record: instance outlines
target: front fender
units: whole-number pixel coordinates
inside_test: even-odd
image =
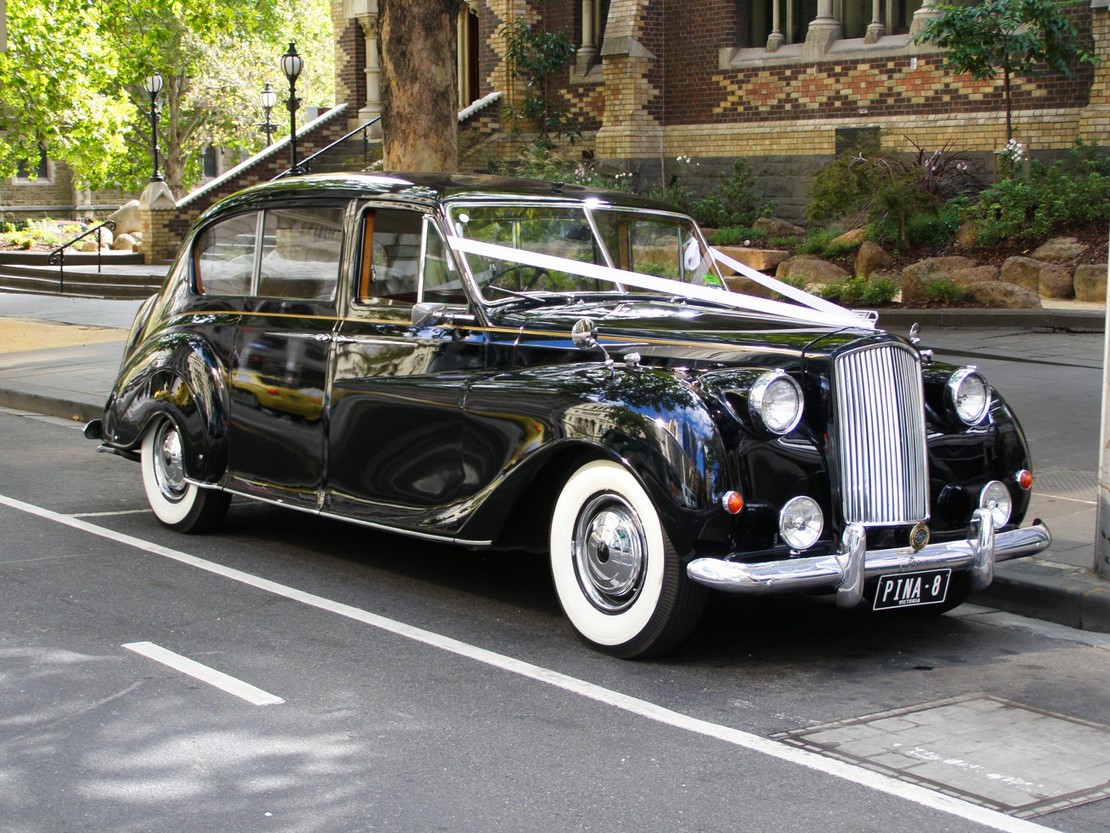
[[[652,367],[601,366],[592,363],[523,370],[477,380],[468,387],[465,397],[467,470],[486,485],[473,500],[480,505],[468,526],[493,536],[512,511],[526,484],[541,476],[548,461],[566,454],[602,456],[621,461],[648,489],[672,538],[678,547],[692,542],[727,485],[726,450],[712,418],[696,390],[680,373]]]
[[[188,477],[205,482],[217,480],[224,472],[227,460],[228,406],[226,371],[207,342],[195,335],[182,332],[170,332],[149,340],[127,358],[105,408],[103,438],[107,445],[118,450],[133,451],[153,419],[163,416],[174,419],[183,435],[186,448],[185,464]]]

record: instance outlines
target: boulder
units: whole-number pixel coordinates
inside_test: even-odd
[[[1035,309],[1041,307],[1041,302],[1037,294],[1028,288],[1014,284],[1000,281],[984,281],[970,284],[966,288],[969,300],[980,306],[992,308],[1017,309]]]
[[[770,249],[761,249],[737,246],[720,246],[716,248],[722,253],[757,271],[768,272],[776,268],[778,264],[790,257],[790,253],[784,250]],[[727,270],[726,266],[721,265],[723,270]]]
[[[1074,285],[1072,271],[1067,267],[1058,263],[1046,263],[1040,272],[1039,289],[1040,297],[1056,299],[1070,299],[1074,297]]]
[[[780,219],[772,217],[760,217],[754,223],[752,227],[764,232],[768,237],[805,236],[805,229],[801,227]]]
[[[867,277],[879,271],[890,268],[893,264],[893,258],[881,246],[874,242],[865,240],[861,244],[856,256],[855,267],[855,274],[860,277]]]
[[[775,276],[780,280],[785,280],[789,278],[803,280],[806,285],[826,284],[843,281],[850,277],[849,273],[840,267],[812,255],[800,255],[785,260],[778,265]]]
[[[1074,297],[1074,292],[1072,274],[1068,268],[1059,262],[1049,262],[1029,257],[1014,256],[1006,259],[1001,268],[1000,280],[1026,287],[1043,297],[1062,299]]]
[[[962,286],[967,286],[974,283],[1000,280],[1000,271],[998,267],[990,265],[977,266],[953,269],[948,273],[952,279]]]
[[[1088,302],[1105,303],[1107,298],[1107,277],[1108,269],[1107,264],[1083,264],[1076,267],[1074,275],[1074,291],[1076,300]]]
[[[734,275],[726,275],[724,279],[729,290],[735,292],[759,298],[771,298],[776,294],[767,287],[748,278],[732,274]]]
[[[117,235],[110,248],[116,251],[124,251],[131,252],[135,251],[138,244],[138,240],[134,235],[127,233]]]
[[[108,218],[116,224],[115,231],[117,235],[131,233],[142,230],[142,220],[138,200],[131,200],[112,213]]]
[[[978,224],[972,220],[961,224],[955,234],[955,244],[957,249],[974,249],[978,246],[979,228]]]
[[[861,228],[857,228],[848,231],[832,239],[828,245],[831,247],[846,249],[857,248],[863,244],[865,231]]]
[[[1078,257],[1087,249],[1087,245],[1080,243],[1075,237],[1057,237],[1048,240],[1033,252],[1032,258],[1041,261],[1053,263],[1062,263],[1071,261]]]
[[[969,258],[957,256],[928,258],[903,268],[901,280],[902,302],[906,304],[920,303],[929,300],[929,287],[936,281],[958,281],[955,275],[978,267],[977,262]]]
[[[1012,256],[1004,261],[1001,267],[1000,276],[1000,281],[1019,285],[1027,288],[1035,292],[1039,292],[1040,280],[1040,272],[1044,262],[1021,256]]]

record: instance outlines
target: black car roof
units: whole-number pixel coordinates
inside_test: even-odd
[[[282,178],[245,189],[218,202],[205,212],[203,217],[268,204],[277,199],[301,200],[305,199],[393,197],[428,206],[454,199],[514,199],[576,201],[591,199],[627,207],[669,210],[669,205],[627,193],[554,182],[546,182],[490,175],[453,173],[373,173],[351,172],[318,174]]]

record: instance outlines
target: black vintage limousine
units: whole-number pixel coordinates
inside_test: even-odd
[[[709,589],[743,594],[832,593],[843,607],[946,611],[992,581],[994,562],[1046,549],[1050,532],[1038,522],[1023,526],[1033,478],[1023,430],[1003,400],[974,368],[943,365],[913,343],[878,330],[873,316],[848,311],[749,270],[710,248],[692,220],[648,199],[570,186],[466,175],[313,175],[267,183],[225,199],[198,219],[163,287],[138,312],[104,416],[85,430],[106,449],[139,460],[148,501],[161,523],[183,532],[203,532],[222,520],[233,494],[439,542],[547,552],[558,597],[572,626],[587,643],[620,657],[646,656],[674,648],[691,632]],[[779,294],[774,300],[728,291],[722,261]]]

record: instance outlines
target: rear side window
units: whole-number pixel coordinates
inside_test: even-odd
[[[342,237],[342,211],[338,208],[312,208],[267,210],[265,215],[258,295],[268,297],[331,300],[335,299]]]
[[[254,272],[258,214],[253,212],[227,219],[205,229],[198,239],[194,249],[195,267],[195,288],[198,293],[216,295],[246,295],[250,293],[251,279]]]
[[[198,293],[208,295],[251,295],[287,299],[334,300],[338,281],[342,236],[343,210],[338,207],[307,206],[303,208],[275,209],[238,215],[209,226],[198,236],[194,251],[195,288]]]

